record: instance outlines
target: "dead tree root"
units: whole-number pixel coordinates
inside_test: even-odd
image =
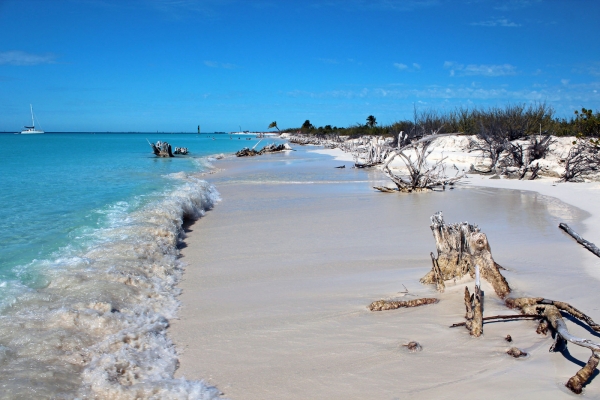
[[[367,307],[372,311],[378,311],[391,310],[395,309],[402,308],[416,307],[429,304],[436,304],[439,300],[435,298],[422,298],[406,301],[396,301],[380,300],[372,303]]]
[[[432,268],[420,281],[425,284],[435,284],[438,291],[443,292],[445,288],[445,281],[462,278],[467,273],[476,278],[475,292],[471,294],[465,287],[464,300],[466,310],[465,321],[451,326],[465,326],[472,336],[479,337],[483,332],[483,322],[497,320],[540,319],[536,332],[545,335],[550,329],[556,338],[555,343],[551,346],[550,351],[557,351],[568,342],[591,350],[592,354],[587,364],[570,379],[566,385],[569,389],[578,394],[582,392],[582,388],[592,376],[600,360],[600,344],[587,339],[575,337],[569,331],[561,312],[566,313],[588,325],[593,331],[600,332],[600,326],[590,317],[568,303],[537,297],[510,298],[511,289],[501,271],[501,267],[493,260],[490,247],[486,236],[477,226],[464,223],[446,225],[443,219],[442,213],[438,212],[431,217],[431,228],[436,243],[437,257],[431,252]],[[480,289],[479,276],[479,270],[482,278],[491,284],[495,292],[509,308],[519,310],[522,315],[502,315],[483,317],[483,294]],[[595,245],[586,241],[564,224],[559,226],[591,251],[600,256],[600,251]],[[371,304],[370,309],[389,309],[401,307],[392,304],[401,302],[386,302],[382,301]],[[512,356],[519,357],[527,354],[515,348],[508,351]]]
[[[593,352],[591,356],[585,366],[580,370],[574,376],[570,378],[566,385],[570,390],[577,394],[582,393],[583,386],[586,384],[594,372],[599,363],[600,359],[597,353]]]

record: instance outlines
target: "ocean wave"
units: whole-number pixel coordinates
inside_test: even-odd
[[[184,219],[198,219],[220,199],[214,187],[192,175],[178,174],[172,177],[179,181],[174,188],[149,201],[139,203],[139,209],[122,202],[108,208],[105,227],[89,230],[78,239],[86,244],[64,250],[54,259],[34,262],[36,269],[43,272],[43,284],[22,289],[15,299],[7,305],[0,317],[0,372],[3,382],[2,395],[11,398],[31,398],[174,399],[219,399],[220,391],[201,382],[172,378],[178,363],[174,345],[166,335],[169,319],[174,317],[179,304],[177,283],[181,278],[184,266],[179,259],[178,243],[183,236],[182,226]]]

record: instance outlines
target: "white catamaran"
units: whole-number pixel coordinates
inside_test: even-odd
[[[23,130],[19,133],[24,134],[43,134],[44,132],[43,130],[35,128],[35,123],[32,105],[30,104],[31,115],[32,119],[32,126],[25,126]]]

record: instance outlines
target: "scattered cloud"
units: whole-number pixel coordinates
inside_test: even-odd
[[[496,9],[502,11],[517,10],[521,9],[537,4],[541,3],[541,0],[504,0],[501,5],[494,7]]]
[[[317,60],[323,63],[328,64],[339,64],[339,61],[335,59],[323,58],[317,58]]]
[[[561,81],[560,81],[562,85],[566,85],[565,86],[569,84],[570,80],[568,79],[561,79]]]
[[[321,99],[339,99],[367,101],[377,101],[377,99],[387,99],[386,102],[396,99],[401,100],[409,99],[414,100],[441,100],[455,102],[476,100],[478,104],[492,103],[497,101],[506,102],[518,102],[541,101],[555,102],[561,106],[569,102],[589,103],[600,100],[600,82],[589,84],[538,86],[531,86],[513,89],[502,86],[456,85],[433,85],[425,87],[406,87],[398,88],[391,85],[386,87],[370,88],[362,88],[355,90],[336,90],[320,92],[294,91],[285,93],[287,96],[297,98],[307,97]]]
[[[234,64],[228,63],[223,63],[205,60],[204,63],[207,67],[214,68],[233,69],[241,68],[240,67]]]
[[[400,11],[411,11],[417,9],[427,8],[441,4],[439,0],[355,0],[355,2],[361,4],[370,8],[377,8],[390,9]]]
[[[447,61],[444,64],[444,68],[450,70],[450,76],[476,76],[474,75],[493,77],[515,75],[517,72],[515,67],[509,64],[494,65],[492,64],[479,64],[481,65],[473,64],[465,65]]]
[[[410,11],[433,7],[441,4],[443,0],[330,0],[313,3],[313,7],[319,8],[326,7],[341,7],[352,10],[361,9],[379,9],[399,11]]]
[[[217,7],[226,6],[234,1],[230,0],[149,0],[146,4],[160,11],[174,14],[178,14],[182,12],[196,12],[204,14],[214,14]]]
[[[360,98],[364,98],[368,97],[370,93],[369,89],[365,88],[359,91],[347,90],[336,90],[321,92],[312,92],[297,90],[286,92],[286,95],[290,97],[301,98],[301,97],[320,98],[320,99],[327,98],[332,98],[337,99],[342,98],[347,99]]]
[[[35,54],[29,53],[22,51],[8,51],[6,52],[0,52],[0,65],[30,66],[42,64],[51,64],[55,63],[56,56],[50,53],[42,54]]]
[[[470,25],[474,26],[495,27],[519,27],[522,25],[511,21],[505,18],[499,18],[497,19],[493,19],[485,21],[471,23]]]
[[[409,65],[402,63],[393,63],[393,66],[397,69],[401,71],[413,72],[417,71],[421,69],[421,65],[417,63],[412,63],[410,67]]]
[[[573,69],[572,72],[581,74],[585,74],[595,76],[600,76],[600,62],[594,62],[590,64],[578,66],[578,67]]]

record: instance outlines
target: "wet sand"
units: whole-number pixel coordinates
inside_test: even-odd
[[[586,362],[590,352],[570,345],[570,354],[548,353],[553,339],[535,334],[536,322],[526,321],[485,324],[483,338],[472,339],[464,328],[447,328],[464,317],[463,285],[474,286],[470,279],[449,287],[443,295],[417,281],[430,270],[429,252],[436,250],[428,222],[432,213],[442,210],[447,222],[467,221],[478,224],[489,238],[495,260],[508,270],[504,272],[516,295],[532,295],[567,301],[600,320],[596,296],[597,282],[588,272],[598,261],[556,227],[560,221],[579,226],[590,214],[557,200],[531,192],[464,186],[444,192],[403,195],[376,193],[370,185],[381,177],[374,173],[332,170],[341,162],[325,158],[298,165],[287,156],[272,155],[258,160],[234,160],[215,165],[226,170],[208,177],[222,194],[222,202],[189,228],[182,259],[188,264],[182,283],[180,319],[173,321],[169,333],[180,353],[179,377],[204,380],[232,399],[493,398],[573,398],[563,384]],[[440,303],[419,308],[381,312],[369,312],[365,306],[375,300],[400,297],[407,299],[424,296],[438,296]],[[485,315],[510,313],[486,283]],[[529,358],[517,361],[504,353],[512,344],[530,353]],[[401,345],[414,339],[423,345],[423,352],[410,353]],[[595,380],[585,389],[588,397],[600,397],[600,381]],[[570,322],[571,333],[592,339],[592,335]],[[503,338],[509,333],[515,341],[509,345]]]

